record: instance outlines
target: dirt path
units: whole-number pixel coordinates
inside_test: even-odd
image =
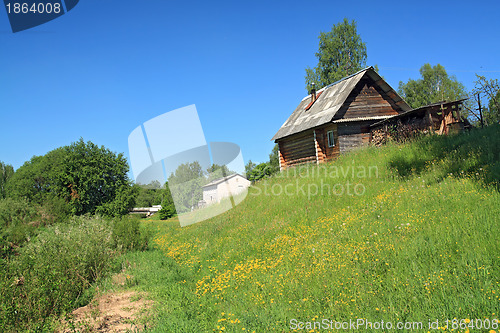
[[[151,301],[144,300],[137,292],[131,291],[125,291],[121,292],[107,293],[95,299],[88,305],[72,311],[73,319],[69,322],[64,323],[64,328],[58,332],[76,332],[138,332],[143,330],[144,324],[137,321],[139,314],[150,307]]]

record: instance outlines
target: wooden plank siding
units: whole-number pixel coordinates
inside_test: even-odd
[[[308,130],[296,135],[288,137],[278,141],[279,146],[281,169],[303,163],[313,162],[316,163],[322,163],[337,158],[340,153],[339,140],[337,129],[337,124],[330,123],[311,130]],[[334,135],[335,146],[329,148],[327,134],[329,131],[333,131]]]
[[[384,116],[389,116],[398,114],[399,107],[394,104],[393,100],[368,78],[363,78],[356,86],[347,99],[346,102],[337,115],[336,118],[349,119],[361,117]]]
[[[338,129],[340,152],[342,154],[350,151],[354,149],[359,147],[368,145],[370,141],[370,129],[369,125],[374,122],[367,121],[362,122],[358,122],[350,123],[338,124]]]

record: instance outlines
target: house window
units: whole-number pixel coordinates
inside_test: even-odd
[[[328,142],[328,146],[330,147],[334,147],[335,145],[334,139],[334,135],[333,131],[329,131],[327,132]]]

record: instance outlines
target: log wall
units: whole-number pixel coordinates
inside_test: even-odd
[[[284,168],[303,163],[316,162],[316,150],[313,130],[308,130],[301,133],[283,139],[278,142],[279,146],[281,165]]]
[[[315,129],[316,135],[317,146],[318,156],[318,163],[320,163],[337,158],[339,154],[339,145],[337,125],[335,124],[328,124]],[[329,131],[333,131],[334,135],[335,146],[331,147],[328,146],[328,139],[327,134]]]

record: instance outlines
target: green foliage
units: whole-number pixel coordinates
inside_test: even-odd
[[[438,102],[443,101],[450,101],[463,98],[467,98],[467,93],[463,84],[457,81],[457,79],[453,76],[449,76],[443,66],[439,64],[433,67],[429,64],[424,64],[420,70],[421,78],[417,80],[410,79],[406,84],[400,81],[399,85],[398,92],[412,108],[416,108]]]
[[[160,204],[163,206],[174,205],[174,203],[173,199],[169,186],[168,182],[166,182],[164,188],[161,193],[161,200]]]
[[[174,185],[179,184],[200,178],[204,177],[204,173],[202,168],[198,161],[194,161],[196,162],[182,164],[178,166],[174,173],[173,173],[168,177],[168,181],[170,185]]]
[[[177,213],[173,204],[169,204],[171,205],[162,206],[162,208],[158,213],[159,216],[161,220],[165,220],[170,218],[174,216]]]
[[[107,275],[111,269],[116,252],[113,245],[113,233],[111,224],[107,221],[97,218],[78,217],[67,223],[50,227],[28,243],[20,250],[20,254],[2,272],[2,282],[0,286],[0,317],[5,319],[0,322],[0,331],[21,330],[25,325],[29,326],[46,321],[50,316],[71,310],[79,304],[79,298],[92,283]]]
[[[253,162],[250,159],[247,164],[245,166],[245,177],[249,178],[248,177],[249,173],[257,166],[257,164]]]
[[[212,181],[222,178],[226,177],[235,173],[235,172],[229,170],[227,166],[225,165],[221,166],[216,164],[211,165],[207,170],[207,175],[205,183],[206,184]]]
[[[120,218],[115,219],[113,226],[113,238],[114,246],[119,249],[132,250],[147,250],[150,236],[146,230],[141,229],[140,222],[139,218],[132,216],[125,216]]]
[[[256,164],[250,160],[245,166],[245,174],[246,178],[252,182],[255,182],[259,180],[270,176],[280,171],[279,162],[279,147],[276,143],[269,155],[269,161],[260,164]]]
[[[207,169],[207,173],[213,173],[220,172],[220,174],[224,174],[227,175],[232,174],[226,165],[221,165],[213,164]]]
[[[486,77],[476,74],[477,80],[475,82],[475,86],[472,92],[471,103],[469,103],[469,110],[472,116],[478,121],[480,120],[479,105],[476,108],[471,105],[474,103],[478,103],[477,98],[481,99],[482,105],[483,122],[488,125],[500,122],[500,82],[496,79],[487,79]]]
[[[270,169],[270,171],[272,174],[280,171],[279,160],[279,146],[280,145],[276,144],[275,145],[272,150],[272,151],[269,155],[269,162],[268,162]]]
[[[36,209],[25,200],[16,200],[9,198],[0,200],[0,258],[6,257],[15,253],[15,249],[21,245],[36,234],[36,224],[32,222],[37,221],[40,217]]]
[[[162,195],[163,190],[160,188],[157,189],[142,185],[135,185],[138,192],[137,196],[135,200],[135,207],[150,207],[154,205],[160,205],[162,201]]]
[[[247,179],[252,182],[255,182],[266,177],[268,177],[272,175],[272,169],[269,164],[270,163],[260,163],[251,170],[247,175]]]
[[[43,156],[34,156],[16,171],[7,185],[7,195],[13,198],[24,198],[31,202],[38,204],[42,204],[45,200],[47,196],[57,196],[66,199],[66,194],[67,186],[64,182],[64,152],[62,147],[49,152]]]
[[[25,200],[21,199],[17,200],[11,198],[7,198],[0,201],[0,229],[5,230],[13,226],[21,224],[26,224],[32,220],[37,214],[36,209]]]
[[[56,197],[52,197],[42,206],[32,203],[24,199],[18,199],[6,198],[0,201],[0,257],[6,257],[17,253],[16,249],[22,246],[28,241],[39,233],[39,228],[61,222],[66,220],[69,214],[68,207],[62,199]]]
[[[12,176],[14,174],[14,170],[12,166],[7,164],[4,164],[1,160],[0,163],[0,199],[2,199],[6,197],[6,185],[8,181]]]
[[[42,205],[56,197],[64,200],[72,214],[79,215],[98,212],[108,215],[126,214],[133,205],[133,198],[135,191],[131,189],[131,185],[127,176],[128,164],[122,153],[117,155],[104,147],[99,147],[91,142],[85,143],[81,138],[79,141],[52,151],[43,156],[35,156],[16,171],[7,185],[8,195],[14,198],[25,198],[32,202]]]
[[[319,38],[319,49],[316,55],[319,61],[317,66],[313,69],[307,67],[305,76],[306,86],[308,93],[314,85],[317,90],[327,85],[335,82],[366,67],[366,60],[367,56],[366,45],[362,41],[357,32],[356,23],[353,19],[349,24],[348,18],[344,18],[343,22],[333,26],[331,31],[325,33],[321,32]]]
[[[110,217],[116,217],[125,215],[129,213],[129,209],[134,206],[135,201],[138,191],[137,187],[133,186],[123,186],[118,188],[113,199],[111,201],[105,202],[96,208],[95,212],[102,215]]]
[[[495,96],[489,100],[487,112],[485,113],[485,117],[487,124],[489,124],[500,123],[500,90],[498,90]]]
[[[174,201],[175,199],[176,206],[179,210],[178,213],[190,211],[192,207],[197,205],[198,201],[202,199],[202,186],[206,184],[205,176],[202,168],[197,161],[190,163],[182,164],[176,169],[175,173],[172,173],[168,179],[168,186],[171,191]]]

